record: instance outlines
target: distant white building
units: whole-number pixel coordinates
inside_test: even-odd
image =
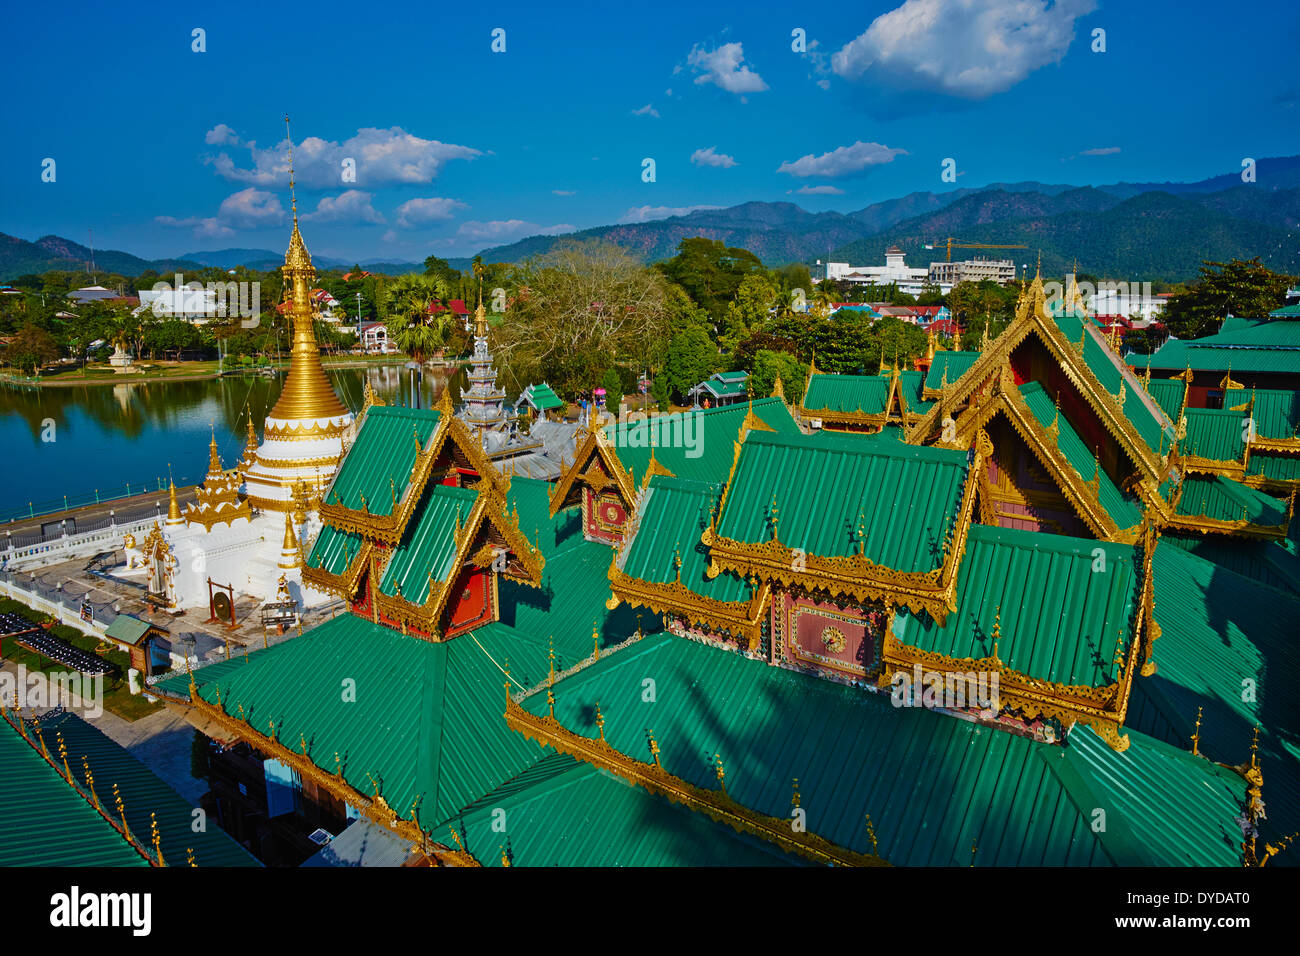
[[[139,290],[140,306],[134,310],[135,316],[150,311],[159,318],[181,319],[199,324],[205,323],[218,315],[217,294],[215,289],[183,287],[177,289],[155,290]]]
[[[950,287],[964,281],[970,282],[993,281],[1002,286],[1016,278],[1016,267],[1014,261],[1009,259],[996,260],[984,258],[975,258],[954,262],[931,262],[929,269],[929,279],[936,284],[945,284]]]
[[[1150,293],[1150,283],[1119,283],[1118,289],[1102,288],[1086,297],[1085,304],[1092,315],[1101,316],[1122,317],[1132,322],[1149,323],[1157,319],[1167,304],[1168,296]]]
[[[930,281],[930,270],[926,268],[914,268],[906,265],[903,250],[894,244],[886,250],[885,266],[853,266],[848,263],[836,262],[826,262],[824,269],[824,279],[860,285],[895,286],[901,292],[917,296],[929,285],[934,285]],[[945,293],[950,290],[941,286],[938,291]]]

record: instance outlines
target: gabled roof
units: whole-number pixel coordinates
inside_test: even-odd
[[[1239,320],[1230,324],[1227,320],[1219,333],[1195,339],[1170,339],[1151,356],[1151,367],[1160,369],[1208,371],[1267,372],[1294,374],[1300,373],[1300,322],[1284,319],[1280,321],[1256,321],[1249,325]]]
[[[785,436],[752,431],[740,445],[718,517],[703,537],[713,566],[748,577],[852,594],[860,600],[887,600],[942,617],[951,606],[954,572],[962,550],[976,486],[967,476],[978,472],[988,450],[981,446],[971,467],[966,452],[865,440],[852,436]],[[882,501],[897,502],[893,507],[879,507]]]
[[[1147,391],[1165,414],[1168,419],[1174,422],[1179,420],[1183,407],[1188,386],[1186,381],[1181,378],[1171,378],[1167,379],[1151,379],[1144,382]]]
[[[524,698],[507,718],[562,750],[589,755],[629,778],[674,791],[690,805],[720,800],[716,767],[724,767],[726,798],[773,821],[772,836],[788,826],[795,777],[809,834],[866,857],[874,853],[896,865],[1234,865],[1240,862],[1238,816],[1246,785],[1240,775],[1136,732],[1127,751],[1117,753],[1087,727],[1075,727],[1066,747],[1047,745],[919,708],[894,708],[888,696],[807,676],[669,635],[654,635],[614,653],[556,684],[553,723],[544,692]],[[654,765],[640,688],[648,673],[655,674],[657,692],[653,722]],[[1107,809],[1107,827],[1097,832],[1091,825],[1095,808]],[[876,844],[869,837],[863,814],[869,814]],[[596,726],[597,702],[604,729]]]
[[[978,359],[981,353],[973,351],[937,351],[926,374],[924,385],[926,397],[936,397],[939,390],[956,382]]]
[[[1179,450],[1185,458],[1204,463],[1235,463],[1241,471],[1245,444],[1243,439],[1246,428],[1246,416],[1244,412],[1227,408],[1219,409],[1188,408],[1184,411],[1185,421],[1185,437],[1180,439]]]
[[[1223,407],[1247,413],[1254,423],[1255,439],[1251,441],[1252,447],[1270,447],[1292,449],[1300,449],[1300,391],[1275,389],[1229,389],[1224,392]]]
[[[1284,536],[1288,518],[1287,507],[1276,499],[1241,483],[1217,474],[1189,474],[1182,482],[1175,510],[1178,516],[1207,519],[1211,521],[1248,530],[1252,528],[1272,530],[1274,538]]]
[[[529,385],[522,393],[517,403],[527,403],[538,411],[546,411],[556,408],[564,407],[566,404],[547,384],[543,383],[539,385]]]
[[[959,576],[956,610],[943,625],[903,610],[895,616],[893,635],[900,643],[958,660],[992,658],[996,641],[998,659],[1008,668],[1034,679],[1061,685],[1103,686],[1117,681],[1116,651],[1129,645],[1136,619],[1141,562],[1132,546],[1027,531],[979,526],[971,528]],[[1049,606],[1044,596],[1061,597]]]

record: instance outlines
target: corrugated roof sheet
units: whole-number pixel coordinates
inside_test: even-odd
[[[1180,370],[1190,367],[1194,370],[1225,371],[1230,367],[1235,371],[1295,373],[1300,370],[1300,322],[1282,321],[1224,323],[1224,327],[1216,334],[1188,340],[1171,339],[1153,354],[1151,364],[1153,368]]]
[[[651,453],[651,437],[653,429],[655,459],[677,477],[716,482],[726,481],[733,459],[734,443],[750,406],[746,403],[711,409],[700,409],[605,426],[605,434],[616,448],[619,460],[633,472],[635,480],[639,483],[648,466]],[[779,433],[798,434],[799,430],[783,400],[778,397],[753,400],[752,407],[755,415]]]
[[[1241,460],[1244,449],[1244,433],[1247,426],[1247,416],[1245,412],[1228,409],[1210,409],[1190,408],[1185,411],[1187,426],[1185,439],[1181,441],[1179,449],[1182,454],[1217,461],[1235,462]]]
[[[1010,668],[1035,678],[1070,685],[1100,686],[1116,679],[1115,648],[1130,635],[1140,571],[1132,546],[1055,535],[975,525],[971,527],[958,577],[957,607],[941,628],[927,615],[920,618],[906,611],[896,614],[893,634],[904,644],[958,658],[986,658],[994,652],[994,621],[1000,611],[999,659]]]
[[[1286,520],[1286,507],[1271,496],[1219,475],[1189,474],[1184,478],[1181,495],[1175,510],[1176,514],[1184,516],[1200,516],[1223,521],[1238,521],[1244,518],[1254,524],[1270,527],[1281,526]]]
[[[530,635],[543,644],[554,637],[558,670],[563,670],[590,656],[594,650],[593,627],[598,631],[600,645],[603,650],[621,642],[636,631],[639,623],[645,631],[654,631],[660,628],[660,616],[644,611],[638,612],[624,604],[610,612],[604,604],[610,595],[607,573],[614,552],[607,545],[586,541],[576,534],[576,540],[547,555],[540,590],[500,577],[499,586],[502,623]]]
[[[1146,385],[1148,393],[1171,421],[1177,421],[1180,413],[1183,396],[1186,389],[1185,383],[1179,379],[1151,379]]]
[[[472,489],[434,484],[426,488],[414,521],[408,522],[400,542],[394,549],[381,577],[379,586],[382,593],[392,596],[397,594],[399,588],[404,599],[413,604],[422,605],[428,596],[430,576],[437,582],[444,582],[452,568],[457,548],[456,534],[467,522],[479,493]]]
[[[1128,529],[1141,522],[1142,515],[1140,507],[1135,497],[1123,493],[1103,468],[1099,470],[1093,449],[1089,448],[1065,415],[1058,416],[1055,404],[1041,383],[1034,381],[1020,386],[1019,390],[1037,421],[1046,430],[1055,420],[1058,426],[1057,447],[1084,482],[1091,482],[1095,474],[1098,479],[1098,500],[1120,529]]]
[[[721,495],[721,485],[660,476],[654,476],[644,494],[637,516],[635,533],[623,552],[623,571],[633,578],[652,583],[670,583],[677,580],[680,561],[680,582],[698,595],[722,602],[748,600],[752,591],[749,584],[732,573],[723,573],[712,579],[707,578],[708,554],[700,540]]]
[[[1273,481],[1300,481],[1300,456],[1292,455],[1273,455],[1253,450],[1246,468],[1247,475],[1261,475]]]
[[[1264,585],[1285,590],[1300,598],[1300,557],[1279,542],[1259,539],[1238,539],[1221,536],[1183,535],[1165,533],[1161,538],[1161,544],[1182,549]]]
[[[97,812],[6,723],[0,726],[0,792],[4,794],[5,813],[0,816],[0,865],[89,865],[122,866],[144,864],[143,860]],[[214,822],[204,833],[192,830],[194,807],[126,750],[78,716],[65,712],[41,719],[41,733],[51,754],[57,759],[58,735],[62,736],[68,763],[79,786],[85,788],[83,756],[91,769],[100,801],[111,809],[113,785],[117,785],[132,835],[147,846],[150,842],[151,814],[156,814],[162,852],[168,865],[185,866],[187,848],[193,849],[198,866],[258,866],[258,862]],[[4,793],[11,786],[17,787],[15,793]]]
[[[1256,435],[1261,438],[1280,439],[1294,438],[1300,430],[1300,392],[1292,390],[1270,389],[1230,389],[1224,392],[1223,405],[1224,409],[1235,409],[1254,401],[1250,416],[1254,421]],[[1244,410],[1239,413],[1244,417]]]
[[[1154,645],[1155,675],[1135,680],[1128,726],[1163,735],[1178,747],[1189,748],[1199,707],[1203,709],[1199,750],[1212,760],[1233,764],[1248,762],[1253,727],[1261,726],[1260,753],[1268,817],[1260,828],[1273,839],[1300,828],[1300,700],[1294,692],[1300,681],[1300,654],[1296,642],[1296,621],[1300,620],[1300,601],[1160,540],[1154,555],[1155,613],[1163,633]]]
[[[545,411],[555,408],[563,407],[566,403],[547,385],[545,383],[538,385],[530,385],[521,396],[521,400],[526,400],[535,408],[540,411]]]
[[[147,633],[151,625],[147,622],[128,614],[119,614],[110,624],[105,632],[106,636],[113,639],[134,645]]]
[[[882,442],[864,442],[852,436],[820,435],[817,439],[753,432],[745,440],[721,515],[718,531],[725,537],[750,544],[770,540],[772,506],[778,509],[779,539],[786,545],[819,556],[845,556],[859,551],[859,526],[866,533],[865,554],[870,561],[899,571],[928,571],[942,564],[943,541],[956,519],[968,470],[966,452]]]
[[[363,541],[360,535],[353,532],[343,531],[325,524],[321,529],[313,543],[306,561],[307,566],[322,569],[334,575],[340,575],[348,568],[361,549]]]
[[[355,442],[349,451],[328,493],[328,503],[360,510],[363,496],[372,515],[387,515],[391,513],[394,493],[400,501],[410,477],[417,451],[416,437],[423,446],[435,430],[441,413],[436,410],[423,410],[392,406],[370,406]]]
[[[434,643],[404,635],[351,614],[343,614],[292,640],[193,671],[200,697],[214,704],[219,690],[223,710],[237,717],[242,706],[245,722],[265,736],[275,722],[275,739],[299,753],[305,738],[309,759],[330,774],[340,769],[347,784],[364,795],[378,791],[398,814],[407,818],[414,801],[420,797],[419,818],[425,826],[442,820],[522,771],[542,754],[539,748],[507,728],[503,718],[505,665],[520,686],[538,685],[548,675],[547,642],[494,622],[449,641]],[[181,674],[158,683],[161,689],[188,696],[188,675]],[[355,686],[355,701],[343,691]]]
[[[935,353],[934,359],[925,377],[924,387],[936,390],[942,388],[945,377],[948,384],[955,383],[978,359],[981,353],[972,351],[940,351]]]
[[[870,814],[881,856],[897,865],[1078,865],[1101,864],[1232,865],[1239,861],[1237,816],[1245,785],[1238,775],[1136,733],[1124,754],[1113,751],[1085,727],[1075,726],[1067,747],[1055,747],[920,708],[894,708],[888,696],[814,678],[669,635],[656,635],[611,655],[560,682],[555,688],[557,720],[569,730],[595,738],[595,703],[600,702],[606,741],[635,760],[649,762],[648,734],[653,733],[665,770],[699,787],[716,789],[715,754],[724,762],[728,794],[747,807],[775,817],[789,817],[795,777],[809,831],[857,852],[871,853],[864,815]],[[1094,833],[1090,826],[1099,807],[1107,812],[1106,832]],[[544,693],[523,701],[530,713],[547,709]],[[646,679],[654,680],[654,702],[643,698]]]
[[[880,414],[884,412],[890,386],[889,376],[873,375],[826,374],[819,373],[811,377],[801,404],[808,411],[847,413]]]
[[[480,801],[451,824],[460,835],[462,845],[485,866],[501,866],[503,851],[512,866],[553,867],[765,866],[806,865],[806,861],[784,855],[772,845],[747,836],[637,787],[614,775],[559,754],[553,754]]]
[[[0,866],[103,866],[107,867],[148,866],[147,862],[8,724],[0,723],[0,851]],[[54,739],[51,733],[47,748]],[[97,778],[96,790],[102,785]]]

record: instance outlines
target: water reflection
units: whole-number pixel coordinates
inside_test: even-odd
[[[5,456],[0,468],[0,519],[61,500],[64,494],[75,500],[166,487],[169,465],[178,485],[200,482],[207,469],[209,439],[214,435],[223,461],[228,467],[242,455],[250,412],[260,437],[264,418],[278,397],[284,379],[250,375],[203,381],[98,385],[20,390],[0,387],[0,440]],[[400,365],[329,371],[329,376],[343,403],[356,413],[363,403],[366,382],[386,402],[408,404],[409,391]],[[424,370],[423,407],[431,406],[449,385],[455,402],[466,382],[463,370],[454,371],[449,380],[445,370]]]

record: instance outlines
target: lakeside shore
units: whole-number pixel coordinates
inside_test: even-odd
[[[217,361],[209,360],[172,362],[162,361],[144,363],[146,370],[136,372],[119,373],[105,363],[87,366],[83,375],[81,370],[61,372],[52,376],[23,376],[0,372],[0,384],[26,388],[65,388],[82,386],[203,381],[239,375],[258,375],[263,369],[288,370],[290,360],[286,358],[255,366],[227,366],[219,374]],[[322,365],[327,369],[348,369],[404,365],[410,360],[406,355],[389,355],[380,356],[322,356]],[[458,359],[436,363],[426,362],[426,367],[454,369],[465,363]]]

